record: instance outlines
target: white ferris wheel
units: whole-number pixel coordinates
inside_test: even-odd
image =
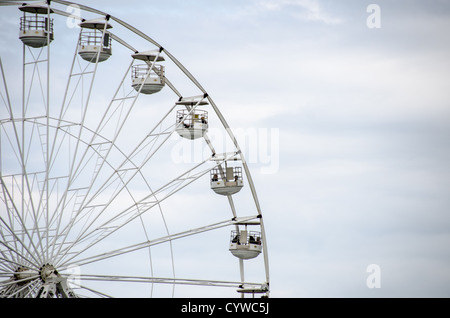
[[[269,295],[269,276],[267,242],[261,210],[247,163],[230,127],[213,99],[194,77],[172,54],[146,34],[114,16],[87,6],[59,0],[26,3],[9,1],[0,1],[0,14],[16,20],[15,42],[0,52],[0,297],[167,297],[188,296]],[[182,149],[196,151],[195,160],[173,160]],[[213,139],[209,133],[212,129],[223,133],[226,143]],[[76,26],[69,29],[67,20],[76,21]]]

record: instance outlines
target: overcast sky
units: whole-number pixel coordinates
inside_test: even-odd
[[[450,297],[450,147],[450,2],[443,0],[422,1],[418,0],[388,1],[332,0],[117,1],[96,1],[94,7],[108,12],[147,33],[180,60],[194,75],[216,102],[241,141],[247,154],[265,220],[269,254],[272,297]],[[369,288],[367,280],[371,274],[366,269],[376,263],[380,280],[379,288]],[[257,152],[244,141],[251,131],[258,131]],[[3,35],[0,39],[3,64],[7,50],[4,46],[16,36]],[[9,21],[7,16],[0,14],[0,21]]]

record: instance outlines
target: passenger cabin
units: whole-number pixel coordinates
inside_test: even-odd
[[[202,100],[196,102],[193,100],[184,99],[177,102],[176,104],[185,106],[186,108],[177,111],[176,126],[176,130],[179,135],[184,138],[193,140],[199,138],[203,137],[206,132],[208,128],[208,112],[203,110],[192,110],[191,107],[202,105],[208,105],[208,101]]]
[[[242,167],[228,167],[226,163],[224,168],[220,165],[210,171],[211,183],[211,189],[215,191],[217,194],[224,195],[231,195],[237,193],[243,188]]]
[[[208,112],[201,110],[196,110],[192,112],[185,109],[177,111],[177,126],[176,130],[179,135],[184,138],[193,140],[199,138],[203,137],[208,128]]]
[[[23,16],[20,19],[20,24],[19,39],[26,45],[35,48],[43,47],[47,45],[54,39],[53,28],[53,19],[49,19],[49,13],[53,13],[53,10],[46,6],[29,4],[25,4],[18,8],[23,12]]]
[[[142,64],[133,66],[132,71],[132,86],[135,90],[144,94],[153,94],[158,92],[162,90],[165,85],[165,71],[164,66],[156,63],[156,62],[165,61],[164,57],[160,55],[159,51],[155,50],[132,54],[132,57],[136,60],[140,60],[145,62],[147,64]]]
[[[85,20],[80,23],[81,31],[78,48],[78,53],[83,60],[93,63],[106,61],[112,54],[111,45],[111,38],[110,33],[105,30],[112,28],[112,26],[103,18],[98,18],[100,19]]]
[[[257,257],[261,253],[262,249],[262,241],[260,232],[252,231],[248,231],[246,229],[237,231],[235,230],[231,232],[230,244],[229,249],[232,254],[237,257],[241,259],[251,259]]]

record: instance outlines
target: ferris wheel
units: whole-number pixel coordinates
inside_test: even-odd
[[[100,10],[66,1],[26,2],[0,1],[1,14],[17,17],[19,39],[7,48],[17,52],[0,52],[0,297],[167,297],[188,296],[269,295],[269,273],[267,243],[261,209],[248,165],[228,123],[212,98],[188,70],[167,50],[146,34],[120,19]],[[226,141],[210,137],[211,130],[222,133]],[[68,21],[77,22],[69,28]]]

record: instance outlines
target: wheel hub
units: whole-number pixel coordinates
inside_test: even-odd
[[[69,286],[67,282],[67,278],[61,276],[53,265],[49,264],[44,264],[39,270],[39,275],[43,283],[38,293],[37,298],[48,298],[55,297],[72,298],[77,296],[75,294]]]
[[[44,282],[58,277],[59,275],[56,269],[53,265],[49,264],[46,264],[41,267],[39,272],[41,280]]]

